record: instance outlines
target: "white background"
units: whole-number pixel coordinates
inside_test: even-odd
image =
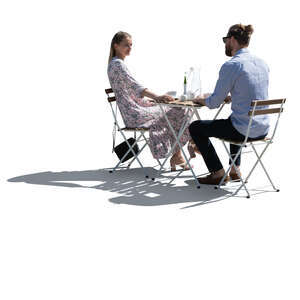
[[[299,15],[294,1],[189,1],[125,1],[115,0],[105,4],[101,1],[1,1],[0,14],[0,93],[1,101],[0,254],[0,299],[106,299],[299,299],[299,211],[297,173],[299,164],[297,155],[299,79]],[[111,152],[112,119],[104,92],[108,85],[106,70],[111,38],[119,30],[127,31],[133,36],[133,51],[127,62],[134,76],[147,87],[158,93],[181,88],[183,72],[191,66],[201,66],[204,90],[210,92],[214,87],[220,66],[226,59],[221,37],[226,35],[229,26],[239,23],[254,25],[254,31],[249,50],[263,58],[270,66],[270,98],[288,97],[286,111],[282,119],[277,139],[266,160],[274,179],[280,186],[282,192],[259,194],[250,199],[232,198],[203,205],[197,205],[206,197],[218,199],[209,188],[198,191],[181,180],[172,188],[153,189],[156,198],[143,196],[132,198],[109,184],[109,176],[103,177],[104,169],[114,165],[117,159]],[[31,184],[8,182],[11,178],[43,172],[53,177],[51,183],[44,181],[37,175]],[[199,158],[194,161],[195,167],[205,172],[203,161]],[[202,118],[212,116],[207,110],[203,110]],[[151,165],[151,157],[149,153],[143,159]],[[248,160],[243,159],[243,167],[247,166]],[[262,177],[257,172],[257,182]]]

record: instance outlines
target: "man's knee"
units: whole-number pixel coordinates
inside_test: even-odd
[[[189,125],[189,131],[191,135],[198,135],[200,134],[202,130],[201,131],[202,125],[202,120],[197,120],[193,122]]]

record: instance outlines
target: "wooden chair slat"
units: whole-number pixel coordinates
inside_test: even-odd
[[[275,108],[273,109],[268,109],[256,110],[254,113],[254,115],[261,115],[268,114],[279,113],[283,111],[283,109],[279,108]],[[249,111],[248,115],[251,116],[253,112],[254,111]]]
[[[271,139],[267,137],[260,139],[255,139],[249,140],[245,143],[258,142],[267,142]],[[228,139],[224,139],[220,138],[219,139],[224,141],[225,142],[232,143],[230,144],[235,144],[239,145],[243,143],[243,141],[236,141]]]
[[[136,127],[135,129],[135,127],[133,128],[125,127],[120,129],[123,131],[149,131],[149,128],[140,128]]]
[[[111,88],[107,88],[109,89],[105,89],[105,91],[107,95],[114,92],[113,91]]]
[[[112,102],[117,100],[116,99],[113,95],[113,97],[109,97],[107,98],[108,102]]]
[[[267,100],[255,100],[251,102],[251,106],[254,106],[256,102],[256,106],[263,106],[267,105],[280,104],[285,103],[286,99],[284,97],[283,99],[279,99]]]
[[[106,95],[107,93],[108,99],[107,97],[108,102],[112,102],[117,100],[116,99],[114,95],[114,93],[112,89],[110,88],[106,89],[105,88]],[[113,95],[110,96],[110,94],[113,94]]]

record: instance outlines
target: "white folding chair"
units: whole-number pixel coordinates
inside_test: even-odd
[[[146,171],[142,163],[138,157],[148,144],[149,147],[149,138],[145,136],[145,132],[149,132],[149,128],[140,128],[134,127],[136,128],[121,127],[119,123],[122,119],[121,117],[118,117],[118,111],[119,111],[117,103],[116,98],[112,89],[110,88],[104,90],[107,95],[107,99],[110,105],[114,120],[114,136],[116,132],[115,127],[120,132],[129,149],[123,156],[112,170],[108,171],[111,173],[120,167],[123,163],[124,158],[131,152],[133,156],[126,168],[129,169],[133,162],[136,160],[140,166],[142,168],[146,178],[150,178]],[[129,132],[134,133],[135,143],[131,145],[127,140],[126,136],[124,132]],[[145,142],[139,147],[141,147],[138,153],[134,152],[134,147],[140,142]],[[160,160],[157,160],[158,164],[161,166]]]
[[[258,100],[252,101],[250,110],[247,114],[250,116],[247,131],[245,138],[242,142],[232,141],[233,140],[220,139],[222,142],[231,162],[231,163],[218,186],[214,187],[217,189],[220,188],[232,167],[236,170],[238,175],[237,168],[235,162],[239,155],[243,152],[242,150],[250,144],[252,151],[249,152],[254,152],[257,159],[246,177],[242,179],[242,175],[237,181],[241,183],[240,184],[233,193],[232,195],[236,195],[243,187],[247,194],[247,198],[250,198],[250,194],[246,184],[248,184],[249,179],[257,165],[260,164],[264,172],[272,186],[274,191],[279,192],[279,189],[275,187],[262,161],[262,157],[265,153],[268,148],[273,142],[274,137],[276,132],[281,114],[283,110],[283,106],[286,101],[285,97],[284,99],[264,100]],[[266,115],[268,114],[277,114],[275,126],[269,132],[269,137],[265,137],[264,139],[248,140],[251,126],[254,117],[258,115]],[[239,145],[240,149],[232,160],[229,149],[226,146],[225,142],[228,142],[232,144]],[[260,145],[264,145],[264,147],[260,154],[257,151],[256,146]],[[269,108],[270,105],[275,105],[280,106],[275,108]],[[221,106],[220,110],[223,108]],[[248,151],[245,153],[249,153]]]

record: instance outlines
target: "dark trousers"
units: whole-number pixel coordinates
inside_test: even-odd
[[[245,136],[238,132],[233,126],[231,122],[230,118],[226,119],[210,120],[198,120],[193,122],[189,127],[190,134],[197,147],[201,153],[207,167],[210,172],[214,172],[219,170],[223,168],[222,164],[209,138],[209,137],[213,137],[233,140],[236,141],[244,141]],[[231,158],[234,159],[240,148],[238,145],[230,144],[230,150]],[[239,167],[241,163],[241,155],[239,155],[234,163]],[[263,138],[266,136],[262,136],[254,139],[248,138],[248,140],[254,140]],[[229,165],[231,162],[229,160]]]

